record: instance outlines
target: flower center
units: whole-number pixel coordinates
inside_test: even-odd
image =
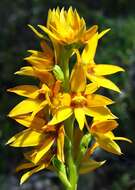
[[[80,94],[78,95],[76,95],[76,96],[72,98],[71,106],[76,107],[82,107],[86,105],[86,101],[87,102],[85,97]]]

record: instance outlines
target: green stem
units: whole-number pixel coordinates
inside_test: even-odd
[[[70,155],[69,153],[67,160],[68,167],[69,181],[71,185],[71,187],[65,189],[68,190],[77,190],[77,184],[78,178],[77,169],[75,163],[73,159],[72,153],[70,151]]]
[[[65,119],[64,125],[65,123],[65,128],[66,134],[70,140],[73,146],[73,142],[74,128],[74,117],[72,116],[70,117],[66,120]]]
[[[64,91],[67,92],[69,91],[69,69],[68,60],[67,58],[66,63],[63,67],[64,79]]]
[[[76,163],[75,163],[73,155],[74,145],[73,141],[74,125],[74,119],[75,118],[71,117],[65,121],[65,130],[67,135],[66,142],[66,152],[65,150],[66,158],[66,163],[67,167],[68,179],[71,185],[72,186],[65,189],[67,190],[77,190],[77,186],[78,176]]]
[[[67,50],[67,49],[64,48],[66,47],[61,47],[60,62],[60,66],[64,74],[64,83],[63,87],[64,85],[64,90],[65,92],[69,92],[69,86],[70,88],[69,83],[69,79],[70,75],[69,70],[69,59],[72,53],[72,49]]]
[[[78,176],[76,163],[75,163],[73,154],[74,146],[73,138],[74,132],[74,117],[71,116],[71,117],[67,119],[64,123],[66,135],[67,135],[65,144],[65,152],[66,164],[67,176],[69,181],[71,185],[71,187],[65,187],[66,190],[77,190],[77,186]],[[61,47],[60,65],[61,68],[64,74],[64,83],[63,88],[64,86],[64,92],[69,92],[70,86],[69,80],[70,76],[69,69],[69,60],[70,56],[72,53],[72,49],[67,50],[64,46],[62,49]]]

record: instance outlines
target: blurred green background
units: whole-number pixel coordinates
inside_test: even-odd
[[[118,135],[129,137],[133,141],[132,145],[122,142],[121,145],[124,155],[120,156],[120,157],[103,152],[97,152],[96,157],[106,159],[108,160],[105,166],[90,174],[80,177],[79,184],[79,190],[135,190],[135,117],[135,33],[135,1],[131,0],[66,0],[13,0],[1,0],[0,3],[0,90],[0,143],[0,190],[56,190],[61,189],[59,182],[56,176],[48,172],[41,172],[30,179],[27,183],[20,187],[19,184],[19,175],[14,172],[15,168],[22,159],[22,150],[4,146],[7,139],[21,129],[15,122],[6,117],[6,115],[13,106],[21,100],[17,96],[7,93],[6,89],[14,86],[18,84],[24,84],[33,80],[24,77],[18,77],[12,74],[26,63],[22,60],[26,55],[26,49],[35,49],[39,47],[38,41],[26,25],[29,23],[36,26],[38,24],[45,24],[47,16],[48,9],[59,6],[67,8],[71,5],[78,10],[79,14],[85,18],[87,25],[98,24],[100,30],[107,28],[111,28],[111,31],[100,41],[96,57],[96,63],[107,63],[119,65],[125,68],[126,72],[124,73],[112,76],[112,80],[118,84],[122,90],[121,94],[106,90],[103,91],[107,96],[112,97],[117,103],[112,108],[114,113],[120,118],[119,120],[120,126],[116,133]]]

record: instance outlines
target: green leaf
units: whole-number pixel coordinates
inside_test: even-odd
[[[53,165],[55,168],[59,178],[64,185],[69,188],[71,188],[71,185],[67,178],[66,170],[65,165],[61,162],[60,162],[55,156],[52,160]]]
[[[89,133],[87,134],[85,134],[82,138],[80,144],[80,148],[78,149],[80,149],[78,154],[76,162],[79,167],[81,161],[83,158],[83,157],[85,154],[88,148],[88,146],[91,140],[91,134]]]

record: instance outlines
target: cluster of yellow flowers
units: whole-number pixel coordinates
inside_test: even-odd
[[[101,148],[107,151],[118,155],[122,154],[120,147],[114,140],[125,140],[131,142],[129,139],[122,137],[115,137],[112,131],[118,126],[117,117],[113,115],[107,106],[115,103],[110,99],[95,92],[101,87],[107,88],[120,93],[120,90],[113,82],[106,78],[106,76],[118,72],[124,72],[123,68],[114,65],[100,64],[96,64],[94,59],[98,42],[110,29],[105,30],[99,33],[96,24],[87,30],[84,19],[79,16],[77,12],[70,7],[67,11],[63,9],[58,9],[49,10],[46,27],[42,25],[39,25],[41,32],[37,31],[33,26],[29,26],[39,39],[41,47],[41,51],[29,50],[30,55],[24,59],[31,65],[20,68],[15,74],[36,77],[39,82],[39,86],[29,85],[21,85],[7,90],[27,98],[14,107],[11,111],[8,116],[24,126],[26,129],[12,137],[7,143],[14,147],[29,147],[29,151],[24,153],[25,158],[27,161],[21,164],[16,170],[29,169],[21,178],[21,184],[33,174],[44,169],[56,170],[56,167],[61,173],[61,169],[54,164],[66,167],[66,177],[68,180],[68,174],[67,153],[70,148],[66,145],[68,140],[71,144],[71,149],[73,161],[77,166],[77,173],[86,173],[95,169],[102,165],[105,161],[98,162],[92,159],[91,156],[97,148]]]

